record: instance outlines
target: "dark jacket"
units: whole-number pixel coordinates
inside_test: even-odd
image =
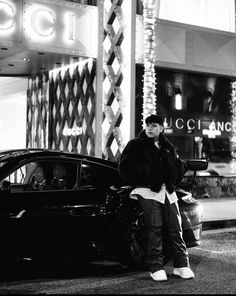
[[[148,187],[155,192],[159,192],[164,182],[166,184],[166,188],[169,193],[173,192],[176,184],[180,182],[185,172],[185,162],[180,159],[177,154],[174,147],[162,133],[159,136],[159,140],[160,150],[154,144],[153,139],[147,137],[144,129],[137,138],[130,140],[122,152],[119,163],[119,173],[122,179],[135,187]]]

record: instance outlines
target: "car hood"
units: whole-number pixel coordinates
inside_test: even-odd
[[[205,174],[207,172],[211,173],[208,175],[214,175],[226,177],[236,177],[236,162],[235,160],[231,160],[231,161],[227,163],[225,162],[209,162],[208,167],[208,168],[205,172],[204,170]]]

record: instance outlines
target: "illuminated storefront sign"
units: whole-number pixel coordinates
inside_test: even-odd
[[[11,2],[0,1],[0,31],[4,31],[9,30],[14,28],[15,23],[14,19],[15,11],[15,9]]]
[[[83,131],[82,127],[74,127],[72,128],[64,128],[63,131],[63,135],[66,136],[77,136],[81,135]]]
[[[23,27],[22,23],[23,15],[22,13],[23,9],[23,1],[21,0],[0,0],[0,43],[1,47],[8,47],[10,43],[13,47],[12,42],[17,42],[22,41],[22,37]]]
[[[214,138],[214,137],[223,135],[223,133],[229,133],[232,131],[236,131],[236,123],[234,126],[230,121],[208,120],[188,118],[180,118],[182,117],[176,118],[171,117],[169,118],[164,118],[165,133],[170,134],[174,133],[174,131],[194,132],[196,134],[201,134],[209,137],[210,138]]]
[[[32,14],[30,19],[31,21],[31,26],[35,33],[40,36],[45,37],[47,37],[53,34],[55,27],[55,17],[52,11],[45,9],[36,9]]]
[[[70,54],[88,57],[97,57],[97,7],[64,1],[44,0],[35,1],[31,0],[26,1],[20,0],[0,0],[0,42],[1,46],[9,47],[9,43],[3,44],[4,39],[8,41],[21,41],[23,46],[28,49],[35,50],[42,50],[45,52],[50,52],[64,54]]]
[[[68,54],[76,54],[83,56],[96,57],[97,53],[97,7],[78,4],[79,3],[72,3],[65,1],[61,1],[57,4],[56,2],[51,0],[47,1],[35,1],[29,0],[29,4],[25,6],[24,18],[25,20],[24,25],[26,34],[26,38],[28,38],[28,44],[30,48],[39,50],[40,48],[44,50]]]
[[[64,38],[68,41],[74,41],[75,39],[75,22],[76,18],[74,14],[75,13],[70,12],[65,14],[64,18],[66,26],[65,29],[65,33]]]
[[[55,30],[56,24],[56,18],[55,14],[53,10],[44,5],[40,5],[39,3],[35,3],[35,4],[30,6],[26,9],[25,16],[25,28],[27,37],[32,41],[40,40],[40,42],[48,42],[52,41],[56,34]]]

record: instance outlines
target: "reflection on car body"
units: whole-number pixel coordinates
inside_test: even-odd
[[[82,257],[102,251],[108,251],[125,263],[134,265],[143,266],[145,256],[144,249],[144,226],[141,213],[136,202],[128,197],[132,188],[123,183],[118,174],[117,163],[93,157],[72,153],[59,151],[38,149],[22,149],[0,152],[0,234],[1,238],[0,253],[1,258],[11,258],[53,256],[75,256]],[[201,235],[202,219],[200,203],[191,197],[191,194],[179,189],[178,194],[184,234],[184,238],[188,247],[199,245]],[[194,163],[193,170],[206,169],[206,162],[200,160]],[[165,256],[170,257],[170,249]]]

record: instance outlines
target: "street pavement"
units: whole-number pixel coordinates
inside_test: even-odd
[[[68,264],[57,262],[51,265],[41,265],[41,267],[24,269],[20,268],[5,268],[1,264],[0,273],[0,295],[62,295],[66,294],[79,295],[109,295],[193,295],[235,295],[236,291],[236,252],[235,248],[236,232],[229,231],[225,232],[215,233],[203,231],[203,235],[199,246],[188,249],[190,258],[191,267],[196,277],[191,280],[183,280],[173,275],[173,262],[171,261],[164,267],[168,277],[168,281],[162,282],[158,282],[151,280],[148,270],[133,269],[114,261],[98,260],[87,263],[80,264],[72,260]]]
[[[220,223],[221,222],[222,227],[231,226],[236,226],[236,197],[226,197],[224,198],[215,198],[199,199],[197,200],[201,203],[203,210],[203,229],[208,229],[213,227],[213,225],[219,225],[217,226],[221,228]]]

